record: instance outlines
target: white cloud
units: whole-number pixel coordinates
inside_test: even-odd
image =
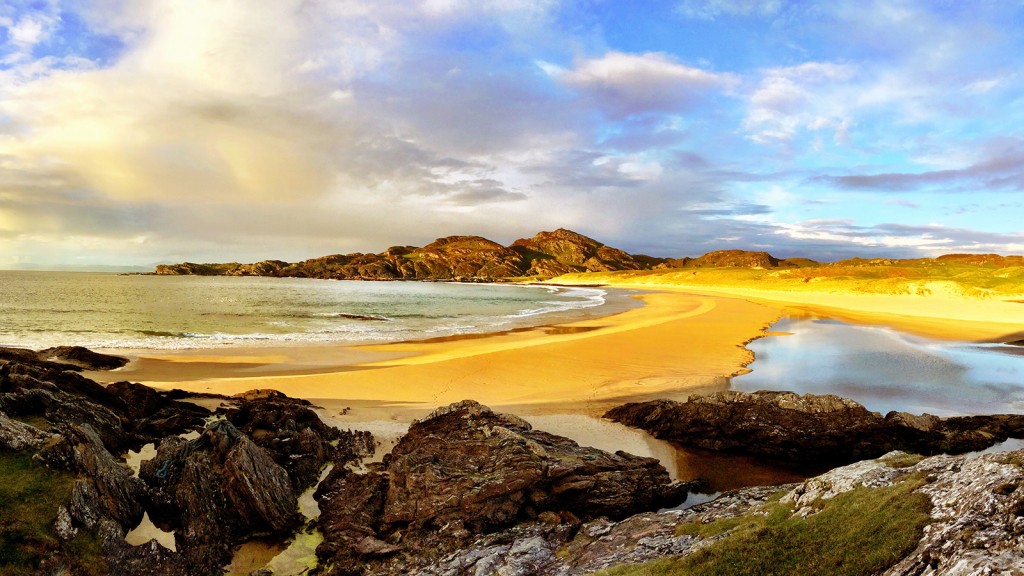
[[[779,13],[783,6],[782,0],[684,0],[678,6],[677,10],[687,17],[706,20],[712,20],[719,16],[759,16],[764,17],[773,16]]]
[[[845,88],[856,75],[856,69],[850,65],[827,62],[807,62],[793,67],[778,67],[765,69],[760,72],[760,79],[748,98],[748,109],[743,122],[743,127],[751,140],[763,144],[791,142],[802,130],[814,132],[828,129],[833,131],[833,141],[838,144],[847,143],[849,135],[848,131],[851,124],[848,99],[851,95]]]
[[[731,75],[715,73],[681,64],[666,54],[656,52],[635,54],[612,51],[600,57],[577,60],[571,69],[565,70],[547,63],[540,64],[544,71],[559,81],[592,97],[598,105],[615,117],[622,117],[654,111],[661,112],[684,110],[692,106],[711,91],[728,87],[736,81]]]

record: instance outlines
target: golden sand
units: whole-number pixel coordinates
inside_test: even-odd
[[[649,274],[609,273],[567,275],[556,279],[558,283],[567,285],[599,282],[614,287],[733,297],[786,309],[786,315],[808,315],[833,318],[861,324],[879,324],[928,337],[960,341],[1004,342],[1024,338],[1024,295],[998,294],[949,281],[852,281],[824,279],[819,282],[795,284],[781,280],[756,279],[734,284],[723,282],[706,283],[701,280],[700,272],[687,271]]]
[[[309,364],[312,352],[321,356],[319,366],[332,366],[332,354],[342,359],[358,353],[357,363],[334,362],[335,369],[312,373],[291,373],[288,348],[266,353],[238,348],[218,353],[182,354],[169,361],[163,353],[158,359],[141,354],[127,371],[93,375],[108,380],[126,378],[156,387],[225,394],[233,394],[256,388],[273,388],[292,396],[310,399],[338,413],[349,407],[348,417],[359,420],[403,420],[422,415],[434,407],[469,398],[490,406],[525,414],[575,413],[598,415],[621,402],[659,397],[680,398],[693,392],[726,388],[726,378],[741,372],[753,357],[743,344],[759,336],[781,313],[781,308],[734,298],[676,293],[639,294],[646,306],[607,317],[476,338],[357,347],[327,347],[294,349]],[[267,363],[247,363],[256,355]],[[217,365],[231,368],[216,374]]]
[[[1008,340],[1024,331],[1024,303],[998,298],[981,298],[941,289],[905,294],[866,293],[828,289],[774,290],[769,287],[688,284],[659,277],[603,274],[558,278],[558,283],[593,283],[596,279],[619,288],[659,290],[636,295],[646,306],[610,316],[490,335],[357,347],[336,346],[184,352],[175,354],[136,352],[134,362],[121,372],[92,374],[101,380],[128,379],[161,388],[174,388],[231,395],[256,388],[271,388],[318,403],[335,422],[408,422],[441,405],[470,398],[497,409],[525,415],[562,414],[600,415],[610,407],[626,402],[660,398],[680,399],[692,393],[726,389],[728,377],[744,372],[754,356],[743,345],[764,334],[770,324],[784,314],[805,314],[887,325],[924,335],[961,340]]]

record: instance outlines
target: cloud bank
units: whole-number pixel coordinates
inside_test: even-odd
[[[557,2],[436,0],[402,3],[290,0],[254,5],[240,0],[50,0],[3,5],[0,15],[0,264],[150,264],[161,261],[287,259],[421,243],[452,233],[482,234],[503,241],[564,225],[631,250],[673,256],[737,247],[828,259],[854,254],[921,255],[950,251],[1020,251],[1021,121],[1018,37],[1007,23],[1018,9],[992,3],[968,12],[923,2],[862,6],[858,3],[692,2],[658,4],[643,16],[602,1],[586,8]],[[899,33],[903,42],[878,42]]]

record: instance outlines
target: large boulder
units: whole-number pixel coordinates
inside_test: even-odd
[[[150,515],[154,522],[175,529],[179,551],[194,565],[212,571],[230,562],[231,548],[254,534],[285,535],[300,524],[294,492],[287,473],[272,457],[229,422],[221,419],[208,425],[200,437],[192,442],[175,436],[166,438],[158,446],[156,457],[141,464],[140,476],[150,487],[153,495]]]
[[[960,453],[983,449],[1011,437],[1024,437],[1024,415],[1003,415],[939,418],[934,416],[891,412],[884,417],[851,400],[832,395],[798,395],[791,392],[748,392],[724,391],[705,396],[692,396],[683,402],[664,400],[627,404],[610,410],[605,417],[649,432],[658,438],[697,448],[745,454],[769,458],[780,463],[815,469],[822,469],[880,456],[895,449],[928,455],[942,453]]]
[[[276,463],[287,471],[294,489],[298,493],[314,484],[319,478],[320,472],[327,463],[334,463],[339,466],[358,461],[361,457],[374,453],[373,436],[368,432],[342,431],[334,427],[326,425],[310,407],[308,401],[290,398],[278,392],[256,396],[226,411],[226,419],[269,453]]]
[[[474,401],[463,401],[435,411],[429,417],[414,424],[380,466],[362,475],[337,468],[316,493],[323,512],[319,523],[326,540],[317,552],[323,562],[337,566],[353,566],[402,551],[416,550],[421,554],[435,555],[462,545],[470,536],[494,532],[523,523],[545,521],[579,526],[579,521],[600,517],[622,518],[640,511],[651,510],[682,499],[685,488],[671,481],[666,470],[654,459],[637,457],[621,452],[613,454],[581,446],[568,439],[532,429],[528,423],[516,417],[495,413]]]

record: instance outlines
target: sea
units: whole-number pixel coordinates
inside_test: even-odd
[[[293,278],[124,275],[109,273],[21,271],[0,271],[0,345],[39,349],[59,345],[76,345],[102,349],[177,349],[318,343],[380,343],[490,332],[607,314],[610,303],[620,310],[640,304],[629,298],[612,296],[600,288],[429,282],[340,281]]]

